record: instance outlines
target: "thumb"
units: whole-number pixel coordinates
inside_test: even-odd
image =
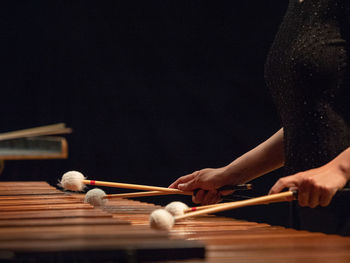
[[[196,182],[195,180],[191,180],[185,183],[182,183],[178,185],[178,189],[184,191],[192,191],[198,188],[200,188]]]
[[[294,176],[290,176],[284,177],[278,180],[272,187],[269,192],[269,194],[275,194],[281,192],[284,188],[297,187],[298,185],[297,175],[292,175]]]

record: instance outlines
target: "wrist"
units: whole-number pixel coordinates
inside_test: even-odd
[[[227,185],[236,185],[244,183],[249,180],[245,180],[243,174],[243,172],[238,168],[234,162],[230,164],[226,166],[225,166],[222,172],[222,176]]]
[[[350,180],[350,147],[343,152],[335,159],[337,168],[345,179],[348,181]]]

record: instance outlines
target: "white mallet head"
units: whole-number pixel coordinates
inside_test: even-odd
[[[173,216],[167,211],[163,209],[155,209],[151,214],[149,220],[151,228],[159,230],[170,230],[173,226],[175,222],[175,220]]]
[[[178,216],[183,215],[185,210],[189,208],[186,204],[183,203],[178,201],[176,201],[169,203],[166,207],[165,205],[165,210],[166,210],[171,214],[174,216]]]
[[[76,191],[83,191],[85,187],[85,185],[83,182],[83,181],[85,178],[83,174],[77,171],[71,171],[64,173],[61,180],[58,185],[67,190]]]
[[[87,203],[88,203],[94,206],[104,206],[108,201],[109,200],[102,198],[107,195],[106,194],[104,191],[98,188],[94,188],[94,189],[88,191],[85,196],[84,202]]]

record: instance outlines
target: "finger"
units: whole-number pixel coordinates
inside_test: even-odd
[[[222,198],[218,195],[217,195],[212,199],[210,200],[208,204],[216,204],[220,202],[221,200],[222,202]]]
[[[234,191],[232,190],[222,190],[224,191],[219,191],[220,195],[224,196],[229,195],[234,193]]]
[[[207,191],[203,199],[202,203],[203,205],[207,205],[211,204],[216,203],[216,201],[218,198],[217,192],[215,191]]]
[[[329,205],[332,199],[329,195],[321,195],[319,201],[319,205],[323,207],[325,207]]]
[[[297,187],[298,183],[298,179],[297,175],[294,175],[290,176],[284,177],[278,180],[272,187],[269,192],[269,194],[273,194],[281,192],[284,188]]]
[[[184,191],[192,191],[196,189],[201,188],[201,185],[197,182],[199,181],[195,179],[197,178],[194,178],[184,183],[181,183],[177,185],[178,189]]]
[[[205,194],[206,191],[201,189],[201,190],[198,191],[197,194],[192,196],[192,202],[196,204],[201,204],[203,201]]]
[[[290,191],[297,192],[298,190],[299,189],[295,186],[291,186],[291,188],[290,186],[288,190]]]
[[[308,205],[310,201],[310,194],[311,190],[310,188],[310,184],[308,180],[306,180],[302,182],[299,187],[298,197],[298,201],[299,205],[303,207],[308,206]]]
[[[218,192],[217,191],[216,197],[214,203],[218,203],[222,201],[223,200],[222,195]]]
[[[215,203],[219,203],[219,202],[223,201],[222,195],[219,193],[218,192],[217,199],[216,198]]]
[[[330,204],[335,193],[334,191],[334,193],[331,191],[327,189],[322,189],[319,200],[319,205],[324,207],[329,205]]]
[[[179,184],[184,183],[188,181],[193,179],[195,175],[193,172],[192,174],[190,174],[180,177],[168,187],[171,188],[177,188]]]
[[[319,187],[315,186],[310,189],[309,197],[309,201],[308,206],[312,208],[314,208],[319,205],[320,195],[320,191]]]
[[[191,180],[196,176],[196,172],[193,172],[193,173],[183,176],[179,178],[168,187],[171,188],[178,188],[178,185],[181,184],[185,183]]]

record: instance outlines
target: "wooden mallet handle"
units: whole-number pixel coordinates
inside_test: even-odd
[[[193,214],[191,212],[204,210],[210,208],[225,206],[232,204],[239,205],[243,203],[243,206],[253,205],[268,204],[278,202],[289,201],[293,200],[289,198],[290,192],[293,193],[293,199],[298,199],[297,198],[298,192],[299,191],[295,190],[294,191],[284,192],[279,194],[273,195],[269,195],[261,197],[248,199],[249,200],[230,202],[218,204],[215,204],[203,206],[193,207],[185,210],[184,212],[187,213],[191,213],[192,216]],[[345,188],[338,191],[337,192],[334,197],[335,198],[343,196],[347,196],[346,197],[350,196],[350,188]],[[236,208],[241,207],[240,205]],[[287,195],[287,199],[286,197],[285,195]],[[272,196],[272,198],[268,197]],[[253,202],[249,202],[252,201],[253,199]]]
[[[107,199],[122,198],[128,198],[141,197],[154,196],[169,195],[176,194],[180,194],[182,193],[174,192],[155,191],[146,191],[144,192],[125,193],[119,194],[109,194],[103,197],[103,199]]]
[[[163,192],[175,194],[192,195],[192,192],[181,191],[181,190],[171,188],[152,186],[142,185],[113,182],[100,181],[90,180],[83,180],[83,183],[89,185],[103,186],[110,187],[120,188],[129,189],[143,190],[150,191],[161,191]]]
[[[182,194],[182,192],[174,192],[154,191],[146,191],[144,192],[127,193],[117,194],[110,194],[103,197],[104,199],[123,198],[143,197],[152,196],[168,195],[177,194]],[[233,186],[224,186],[228,188],[226,190],[230,189],[231,191],[232,189],[239,190],[247,190],[251,189],[251,185],[249,184],[248,184]],[[199,208],[198,206],[198,209],[204,209],[201,207],[205,207],[206,206],[202,206]],[[193,211],[195,210],[191,210],[189,211]],[[193,194],[195,194],[194,191]]]
[[[183,211],[186,213],[197,211],[213,207],[219,206],[226,205],[238,202],[240,201],[234,201],[232,202],[220,203],[208,205],[193,207],[189,208]],[[282,199],[278,199],[278,198],[274,200],[264,201],[264,200],[253,204],[253,205],[270,204],[276,202],[278,202],[285,201],[285,197],[280,198]],[[250,198],[249,200],[253,199],[254,198]]]
[[[178,220],[190,217],[202,215],[211,213],[215,213],[224,211],[237,208],[248,206],[260,204],[266,204],[276,202],[291,201],[295,198],[296,192],[292,191],[288,191],[286,192],[278,193],[250,199],[241,201],[239,201],[217,205],[204,209],[197,211],[188,213],[180,216],[176,216],[174,220]]]

